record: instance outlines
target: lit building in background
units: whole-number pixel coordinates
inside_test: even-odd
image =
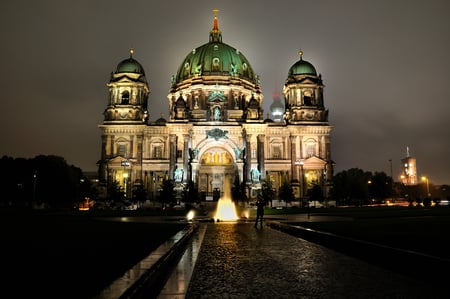
[[[417,177],[416,159],[410,156],[409,149],[407,146],[407,154],[405,158],[401,159],[402,167],[402,173],[400,177],[403,184],[408,186],[410,185],[414,185],[418,184]]]
[[[280,96],[280,94],[276,93],[274,93],[273,98],[273,102],[270,106],[270,113],[271,111],[273,121],[278,122],[282,122],[283,120],[283,115],[285,111],[285,109],[284,105]]]
[[[100,182],[106,187],[113,183],[119,184],[126,192],[126,197],[131,197],[135,188],[143,187],[151,199],[156,198],[165,179],[174,180],[176,193],[181,196],[186,189],[193,184],[203,196],[224,192],[224,181],[244,183],[250,200],[255,198],[261,189],[261,182],[269,178],[276,190],[286,181],[291,182],[298,197],[315,184],[321,186],[326,197],[330,188],[333,171],[330,146],[330,133],[332,129],[328,122],[328,110],[324,107],[322,78],[311,63],[304,60],[301,51],[299,60],[292,65],[288,71],[282,94],[286,105],[276,105],[272,112],[277,121],[267,121],[263,119],[263,97],[260,79],[247,59],[239,50],[222,42],[222,33],[218,25],[217,10],[215,10],[213,23],[208,42],[189,51],[172,77],[168,79],[170,86],[167,98],[169,110],[167,120],[162,116],[155,121],[148,121],[152,105],[148,98],[151,89],[142,66],[134,57],[132,53],[118,64],[108,83],[109,97],[104,114],[103,124],[98,125],[102,133],[101,157],[98,163]]]

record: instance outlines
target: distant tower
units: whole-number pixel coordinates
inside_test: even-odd
[[[277,122],[282,122],[283,118],[284,110],[284,105],[281,101],[281,98],[279,93],[274,93],[273,96],[273,102],[270,106],[270,110],[274,121]]]
[[[403,170],[401,176],[401,180],[404,185],[416,185],[417,183],[417,176],[416,159],[410,156],[409,147],[407,147],[407,152],[406,157],[401,160]]]

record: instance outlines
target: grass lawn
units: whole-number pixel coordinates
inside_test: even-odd
[[[415,207],[411,208],[407,207],[368,207],[366,208],[344,208],[322,209],[312,210],[311,215],[327,215],[347,217],[351,218],[351,221],[297,222],[291,224],[336,234],[386,245],[433,255],[450,259],[450,208],[446,207],[421,208]]]
[[[3,272],[7,276],[2,280],[3,292],[9,291],[16,295],[11,297],[24,298],[26,294],[31,293],[33,297],[46,298],[90,298],[113,281],[159,246],[164,241],[175,234],[186,225],[180,222],[164,223],[114,222],[99,220],[89,214],[47,214],[32,212],[1,211],[0,216],[0,223],[2,228],[1,247],[1,263]]]

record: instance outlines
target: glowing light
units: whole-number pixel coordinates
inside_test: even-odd
[[[238,218],[235,206],[231,199],[227,198],[220,198],[218,202],[218,206],[214,217],[215,221],[229,221],[238,220]]]
[[[219,199],[217,205],[216,212],[214,218],[215,221],[234,221],[239,219],[234,202],[231,199],[230,193],[231,189],[228,180],[224,180],[224,196],[220,198]]]
[[[190,210],[187,214],[186,218],[188,221],[192,221],[195,215],[194,211],[192,210]]]

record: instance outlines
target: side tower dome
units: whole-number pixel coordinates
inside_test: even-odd
[[[145,123],[148,119],[147,102],[150,91],[142,65],[133,58],[134,49],[130,49],[130,57],[121,61],[117,66],[115,72],[111,73],[111,77],[108,86],[110,94],[108,106],[104,112],[104,124],[131,123]]]
[[[288,76],[307,75],[317,76],[317,74],[316,70],[312,64],[302,59],[302,54],[301,50],[299,54],[300,56],[300,60],[298,61],[289,69]]]
[[[130,51],[130,57],[126,59],[125,59],[118,64],[116,69],[115,74],[128,73],[133,73],[141,75],[140,79],[144,78],[145,80],[145,74],[144,70],[142,66],[137,60],[133,59],[132,55],[134,52],[133,48]]]
[[[194,49],[186,55],[176,72],[172,77],[171,87],[168,95],[169,105],[169,121],[181,122],[194,121],[243,121],[254,122],[262,121],[262,114],[263,98],[260,81],[246,57],[237,49],[222,42],[222,33],[219,29],[217,15],[218,10],[214,10],[214,20],[213,27],[209,34],[209,42]]]
[[[303,60],[303,52],[299,51],[300,59],[291,66],[283,89],[283,95],[285,99],[285,107],[284,118],[287,123],[291,124],[314,123],[328,123],[328,110],[325,109],[323,99],[323,86],[321,75],[317,75],[315,67],[307,61]]]

